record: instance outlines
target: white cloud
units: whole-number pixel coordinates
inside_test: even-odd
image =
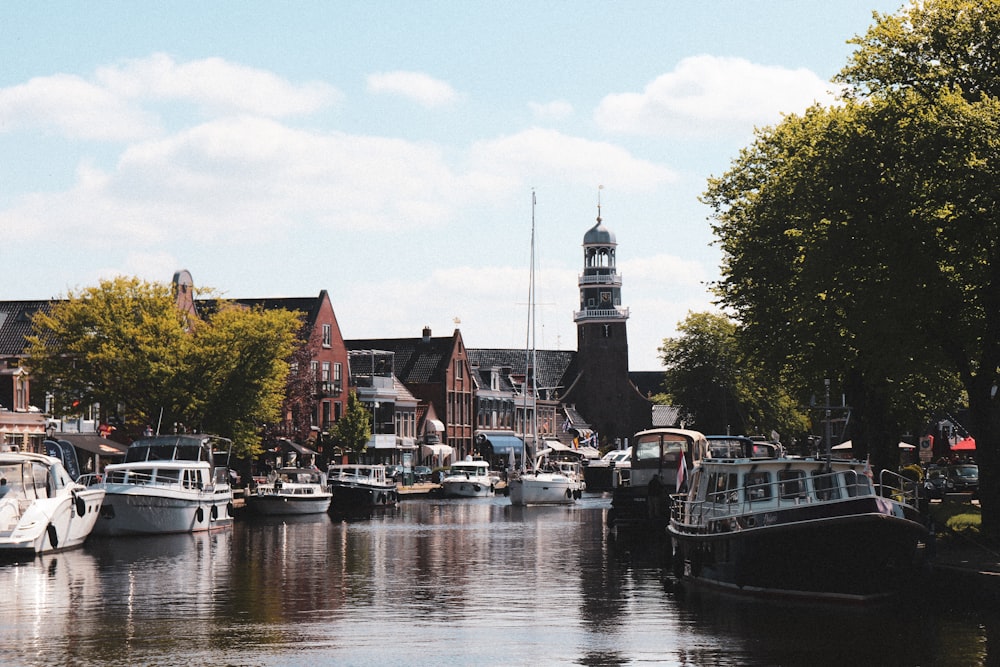
[[[473,171],[493,173],[497,177],[504,175],[511,180],[518,179],[532,182],[536,179],[549,180],[557,178],[567,182],[592,186],[600,184],[626,192],[647,191],[674,180],[677,176],[667,167],[633,157],[628,151],[615,145],[571,136],[552,130],[534,128],[501,138],[479,142],[472,147],[470,154]]]
[[[159,132],[158,121],[154,116],[143,111],[105,88],[75,76],[63,74],[34,78],[23,84],[0,89],[0,132],[12,132],[20,128],[34,128],[51,129],[59,134],[73,139],[96,140],[128,140],[152,135]]]
[[[0,132],[11,132],[23,127],[42,128],[72,139],[126,141],[155,136],[162,132],[160,116],[143,105],[166,100],[185,101],[212,114],[250,113],[270,118],[311,113],[338,100],[340,93],[326,83],[312,82],[299,85],[292,84],[267,71],[245,67],[214,58],[179,64],[165,54],[156,54],[148,58],[128,61],[121,65],[98,68],[92,81],[77,76],[62,74],[34,78],[23,84],[0,89]]]
[[[312,113],[339,100],[341,94],[333,87],[323,82],[309,82],[297,85],[282,79],[271,72],[228,62],[220,58],[211,58],[178,64],[169,55],[158,53],[147,58],[131,60],[119,65],[104,67],[97,70],[96,78],[108,91],[126,98],[169,100],[185,100],[210,110],[223,113],[249,113],[270,117],[279,117]]]
[[[543,120],[560,120],[570,117],[573,113],[573,106],[568,102],[561,100],[552,101],[545,103],[528,102],[529,108],[536,117]]]
[[[652,136],[689,135],[704,136],[722,133],[749,134],[753,127],[777,123],[783,113],[799,113],[815,102],[829,104],[834,102],[834,84],[822,80],[816,74],[805,68],[793,69],[759,65],[743,59],[702,55],[682,59],[672,72],[660,76],[647,85],[641,93],[621,93],[606,96],[595,111],[595,120],[606,131],[626,134]]]
[[[427,108],[435,108],[449,105],[455,103],[459,98],[458,93],[447,83],[420,72],[396,71],[371,74],[367,80],[368,91],[378,94],[386,93],[398,95],[410,99]]]

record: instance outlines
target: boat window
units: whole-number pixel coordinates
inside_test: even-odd
[[[715,503],[731,503],[738,501],[737,478],[736,473],[710,473],[708,480],[708,501]]]
[[[180,477],[180,469],[159,469],[157,472],[157,482],[164,484],[178,484]]]
[[[836,500],[841,498],[841,492],[839,487],[838,476],[833,473],[828,473],[821,470],[812,470],[813,479],[813,483],[817,499],[822,500]]]
[[[129,483],[136,484],[145,484],[151,482],[154,476],[154,469],[150,468],[151,469],[133,469],[129,471]]]
[[[869,494],[873,492],[871,486],[871,481],[867,476],[859,474],[856,470],[849,470],[842,473],[844,484],[848,497],[855,497]]]
[[[42,498],[51,496],[49,485],[49,472],[48,467],[40,463],[33,463],[32,468],[33,483],[37,497]]]
[[[655,441],[649,442],[640,442],[636,444],[635,455],[637,460],[655,460],[659,458],[660,454],[659,447],[659,443]]]
[[[744,482],[745,492],[748,500],[753,501],[761,501],[771,499],[772,495],[770,473],[766,471],[755,471],[744,474]]]
[[[780,495],[782,499],[788,499],[805,498],[807,495],[804,480],[804,472],[800,470],[779,470],[778,475],[780,490]]]

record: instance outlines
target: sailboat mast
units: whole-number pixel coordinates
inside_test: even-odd
[[[527,420],[528,400],[528,376],[530,371],[531,381],[532,409],[531,425],[532,429],[532,467],[534,468],[534,454],[537,450],[537,387],[535,373],[536,360],[535,319],[535,263],[535,218],[536,196],[533,189],[532,194],[532,206],[531,229],[528,308],[528,318],[526,336],[524,406],[525,416]],[[524,467],[527,450],[522,460],[522,470]]]

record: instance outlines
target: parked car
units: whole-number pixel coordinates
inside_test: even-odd
[[[924,484],[925,496],[930,499],[943,499],[946,493],[954,491],[954,483],[948,478],[948,469],[940,466],[929,466],[924,479]]]
[[[978,493],[979,476],[978,473],[978,465],[974,464],[956,464],[948,467],[948,479],[953,483],[953,491],[959,493],[970,493],[974,494]]]
[[[414,477],[416,482],[426,482],[430,481],[432,473],[431,468],[426,466],[417,466],[413,468]]]

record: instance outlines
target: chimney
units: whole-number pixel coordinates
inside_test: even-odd
[[[422,331],[422,339],[424,343],[430,342],[431,336],[431,330],[430,326],[425,326]]]

